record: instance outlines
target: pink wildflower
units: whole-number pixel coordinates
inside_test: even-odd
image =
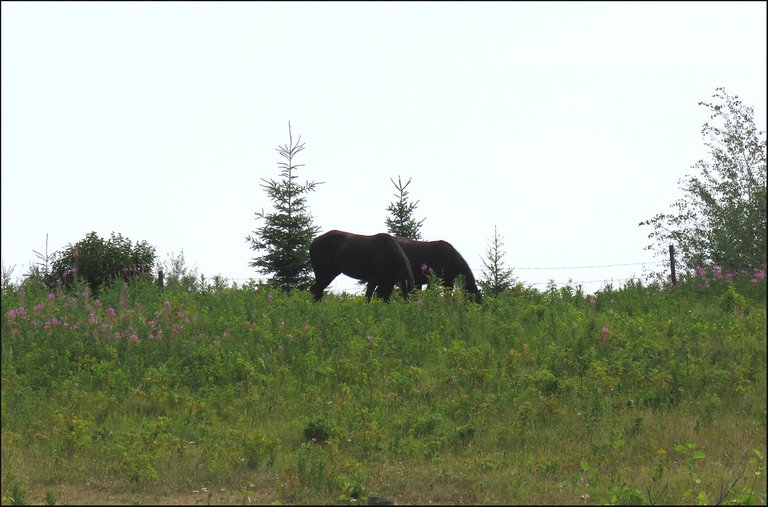
[[[139,339],[137,335],[136,334],[132,334],[129,338],[129,340],[133,343],[138,343],[139,341]]]
[[[107,311],[108,316],[111,318],[115,318],[116,314],[115,309],[110,307]]]
[[[48,300],[50,301],[54,301],[56,297],[54,293],[52,292],[51,291],[48,295]]]
[[[34,311],[38,312],[43,310],[44,308],[44,306],[41,302],[33,307],[33,311]]]

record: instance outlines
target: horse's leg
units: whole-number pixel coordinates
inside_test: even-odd
[[[393,291],[394,287],[394,283],[391,284],[387,283],[388,284],[379,285],[376,292],[377,296],[382,298],[386,302],[388,302]]]
[[[315,301],[319,301],[322,299],[325,288],[333,281],[338,274],[338,273],[332,276],[316,277],[315,283],[311,286],[309,290],[313,295]]]
[[[407,300],[408,296],[407,283],[403,281],[399,283],[399,286],[403,299]]]
[[[366,293],[366,298],[369,303],[370,301],[373,293],[376,288],[377,284],[375,282],[371,281],[367,284]]]

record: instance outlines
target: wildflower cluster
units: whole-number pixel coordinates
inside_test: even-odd
[[[69,296],[68,304],[62,304],[62,298],[68,297],[54,292],[48,293],[44,301],[26,302],[26,295],[21,291],[19,299],[19,305],[9,309],[5,313],[7,328],[12,335],[17,336],[22,333],[32,336],[41,331],[48,336],[58,336],[65,331],[93,340],[98,344],[102,339],[111,340],[125,340],[137,344],[144,340],[162,341],[166,335],[172,341],[174,337],[183,334],[185,326],[191,322],[181,305],[173,310],[170,300],[164,301],[163,308],[155,311],[148,317],[144,315],[145,310],[138,301],[131,307],[125,303],[125,284],[117,308],[104,305],[101,299],[92,297],[91,289],[87,287],[78,295]],[[31,305],[32,311],[27,311],[27,305]]]
[[[697,289],[706,289],[713,283],[720,281],[731,282],[738,278],[748,280],[752,284],[757,284],[766,279],[766,272],[764,268],[745,269],[735,274],[730,270],[724,270],[718,265],[708,269],[703,267],[698,268],[693,272],[691,276],[696,282]]]

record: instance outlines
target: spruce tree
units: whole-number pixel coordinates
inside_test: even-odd
[[[497,295],[511,288],[515,282],[511,269],[505,268],[502,258],[506,254],[501,250],[504,244],[502,237],[498,234],[496,226],[494,226],[494,235],[490,242],[486,255],[486,259],[483,259],[483,268],[482,272],[483,278],[480,283],[484,293],[493,295]]]
[[[392,179],[391,180],[398,192],[394,194],[398,201],[393,202],[386,208],[392,215],[386,218],[385,222],[389,233],[394,235],[403,237],[414,240],[420,240],[421,236],[420,229],[425,219],[417,221],[413,216],[413,212],[417,208],[419,201],[413,202],[409,202],[408,195],[406,188],[411,182],[411,178],[404,185],[402,182],[399,175],[397,183]]]
[[[267,252],[263,255],[252,259],[248,266],[256,268],[263,274],[272,274],[269,283],[282,289],[287,292],[293,289],[308,289],[312,282],[312,271],[309,256],[309,244],[320,229],[314,225],[312,215],[307,211],[305,194],[314,190],[318,183],[307,181],[303,184],[297,183],[297,170],[305,164],[295,164],[294,158],[304,149],[305,144],[301,142],[301,137],[294,143],[289,121],[289,144],[275,148],[286,161],[278,163],[282,180],[262,179],[262,186],[274,204],[274,213],[254,212],[257,220],[264,219],[264,225],[245,238],[254,250]]]

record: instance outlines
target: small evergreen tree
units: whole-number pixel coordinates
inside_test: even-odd
[[[420,240],[421,236],[420,229],[425,219],[416,221],[413,216],[413,212],[417,208],[419,201],[413,202],[409,202],[408,197],[407,187],[411,182],[411,178],[404,185],[402,182],[399,175],[397,183],[392,179],[391,180],[397,191],[395,195],[397,201],[393,202],[386,208],[392,215],[386,218],[385,222],[389,233],[395,235],[405,237],[414,240]]]
[[[266,254],[252,259],[248,266],[256,268],[263,274],[273,274],[270,283],[281,288],[286,292],[292,289],[308,289],[312,282],[312,273],[309,255],[309,245],[320,228],[314,226],[312,217],[307,210],[305,194],[315,189],[317,182],[297,183],[296,170],[305,164],[295,164],[294,159],[304,148],[305,144],[301,142],[301,137],[294,143],[289,121],[289,144],[275,148],[286,161],[278,163],[282,180],[278,181],[262,179],[262,186],[274,203],[275,213],[255,212],[257,219],[265,219],[264,225],[246,237],[253,250],[265,250]]]
[[[715,266],[734,271],[746,268],[764,267],[766,262],[766,143],[765,132],[756,130],[753,109],[742,105],[736,96],[732,97],[722,88],[717,88],[713,103],[699,102],[710,110],[713,124],[705,123],[701,131],[711,152],[711,161],[700,160],[693,167],[701,172],[699,176],[687,176],[679,181],[685,195],[673,204],[673,213],[661,213],[639,225],[649,225],[654,229],[648,236],[654,243],[645,248],[664,256],[670,243],[676,247],[682,265],[691,270],[708,266]]]
[[[482,272],[483,278],[480,283],[484,293],[493,295],[497,295],[511,288],[515,282],[511,269],[504,268],[503,259],[504,253],[502,250],[503,244],[503,238],[498,234],[496,226],[494,226],[494,234],[489,244],[485,259],[483,259],[483,268]]]

